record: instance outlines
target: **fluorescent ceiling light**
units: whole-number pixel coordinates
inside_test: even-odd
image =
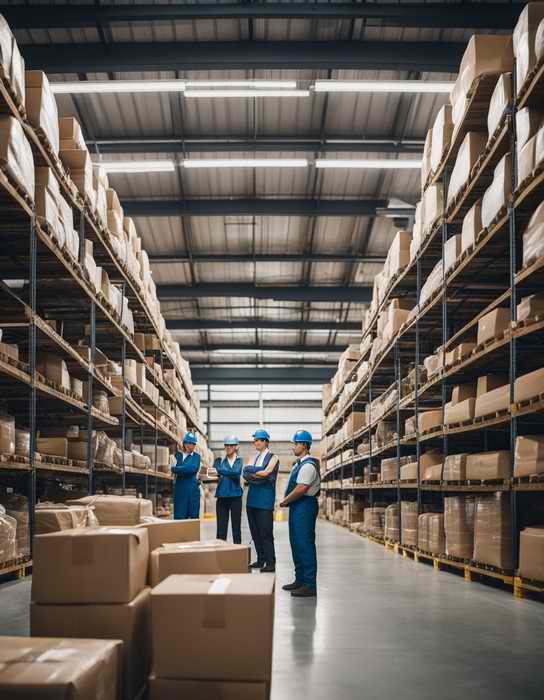
[[[384,159],[317,159],[315,163],[316,168],[331,169],[335,168],[354,169],[421,169],[422,165],[422,160],[406,160]]]
[[[187,88],[259,88],[282,89],[297,89],[297,82],[294,80],[212,80],[208,81],[185,81]]]
[[[311,94],[309,90],[286,89],[280,90],[276,89],[200,89],[196,90],[192,89],[187,89],[184,93],[185,97],[190,98],[221,98],[244,97],[307,97]]]
[[[108,174],[117,173],[140,173],[163,172],[172,172],[176,169],[173,160],[135,160],[133,161],[101,161],[98,163]]]
[[[394,92],[405,93],[450,93],[454,84],[453,82],[439,82],[410,80],[396,81],[392,80],[378,81],[351,81],[319,80],[315,82],[314,88],[316,92],[343,92],[366,93],[375,92],[390,93]]]
[[[112,80],[108,81],[88,81],[66,82],[52,82],[51,86],[53,93],[58,94],[113,93],[138,93],[161,92],[184,92],[186,83],[182,80],[151,80],[147,81],[119,80]]]
[[[306,159],[272,159],[187,159],[183,161],[183,166],[188,169],[209,168],[256,168],[260,167],[265,168],[301,168],[309,166]]]

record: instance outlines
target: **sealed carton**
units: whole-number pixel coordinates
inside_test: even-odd
[[[516,379],[514,389],[514,398],[515,402],[522,402],[544,393],[544,368],[539,369],[524,375]]]
[[[477,344],[481,345],[492,339],[499,339],[510,326],[511,316],[511,312],[509,308],[498,308],[491,311],[480,319],[478,323]]]
[[[59,356],[51,354],[44,354],[39,354],[37,361],[37,370],[48,379],[69,392],[71,387],[69,375],[66,362]]]
[[[262,682],[250,682],[195,680],[172,680],[157,678],[153,675],[149,680],[149,700],[179,700],[183,698],[197,698],[201,700],[268,700],[269,696],[269,684]]]
[[[12,116],[0,115],[0,160],[11,179],[33,200],[35,195],[34,161],[31,148],[29,144],[20,122]]]
[[[70,173],[70,176],[80,193],[94,204],[95,197],[93,183],[93,173],[92,162],[88,150],[72,149],[70,150],[60,150],[60,157],[64,165]]]
[[[471,171],[481,153],[484,151],[486,143],[486,134],[479,132],[468,132],[465,137],[459,149],[448,187],[447,204],[451,202],[469,181]]]
[[[36,638],[1,636],[0,641],[0,698],[7,700],[66,700],[119,700],[120,694],[122,659],[122,643],[118,640],[64,639],[54,638]]]
[[[535,45],[535,40],[538,27],[540,22],[544,17],[544,2],[531,2],[524,7],[513,33],[513,52],[516,59],[516,77],[517,91],[519,93],[524,84],[526,79],[536,64]]]
[[[74,117],[61,117],[59,120],[59,126],[60,146],[61,150],[70,150],[74,149],[85,150],[87,148],[79,122]]]
[[[130,496],[100,495],[96,495],[65,501],[69,505],[84,505],[93,507],[97,518],[100,524],[106,526],[132,526],[140,524],[145,516],[153,516],[153,507],[151,501]]]
[[[151,588],[144,588],[133,600],[126,604],[114,605],[109,604],[61,605],[44,605],[32,603],[30,607],[30,634],[34,637],[48,637],[92,639],[120,639],[123,643],[122,685],[124,700],[133,700],[146,684],[151,662]]]
[[[482,394],[479,394],[476,399],[475,410],[475,418],[491,415],[508,409],[510,404],[510,385],[507,384]]]
[[[46,74],[38,70],[34,70],[25,72],[25,106],[28,120],[34,128],[43,132],[46,138],[55,154],[59,153],[59,138],[57,105]]]
[[[409,462],[400,466],[400,479],[404,481],[410,480],[417,481],[417,466],[418,466],[416,461],[412,462]]]
[[[493,92],[489,106],[487,123],[488,125],[488,140],[492,137],[502,121],[506,109],[510,106],[512,99],[512,73],[504,73],[499,76]]]
[[[476,238],[482,229],[481,210],[481,200],[478,200],[468,211],[463,220],[461,238],[461,252],[463,252],[475,244]]]
[[[418,429],[419,433],[421,433],[441,426],[443,417],[441,408],[438,410],[432,410],[423,412],[418,414]]]
[[[433,126],[432,133],[430,167],[432,172],[436,171],[444,155],[449,148],[453,129],[451,105],[446,104],[441,107],[438,113]]]
[[[535,294],[522,298],[517,307],[517,318],[518,322],[537,317],[544,314],[544,294]]]
[[[444,463],[443,477],[444,481],[462,481],[466,480],[466,467],[467,453],[460,453],[462,454],[448,455],[445,460]]]
[[[165,544],[200,541],[200,519],[176,520],[151,520],[149,521],[144,522],[136,527],[144,528],[148,531],[149,547],[149,551],[152,552],[157,548]]]
[[[474,521],[475,501],[473,497],[469,496],[446,496],[444,499],[444,517],[445,549],[447,555],[467,560],[472,558],[474,545]]]
[[[472,354],[473,351],[476,346],[476,343],[468,342],[463,343],[459,343],[454,350],[454,357],[455,361],[459,361],[463,360],[467,357]]]
[[[477,396],[480,396],[489,392],[493,390],[501,387],[508,383],[508,377],[505,375],[483,375],[478,378],[477,387]]]
[[[540,582],[544,582],[544,527],[540,526],[538,527],[528,527],[521,531],[520,536],[520,548],[519,575],[524,578],[535,580]]]
[[[90,510],[84,507],[69,507],[62,504],[46,503],[48,504],[37,504],[35,511],[35,534],[39,535],[71,529],[78,527],[87,527]]]
[[[444,207],[444,203],[443,188],[442,184],[433,184],[426,189],[423,196],[423,232],[426,233],[430,231],[438,219],[443,215]]]
[[[516,440],[514,460],[514,477],[529,476],[544,472],[544,435],[529,435],[527,436],[518,436]]]
[[[444,421],[446,425],[455,424],[474,419],[475,411],[476,398],[469,398],[456,403],[450,402],[445,405],[445,414]]]
[[[526,267],[544,255],[544,202],[541,202],[535,210],[531,217],[523,235],[523,267]]]
[[[487,564],[505,570],[511,570],[513,565],[512,556],[512,526],[509,495],[498,492],[492,495],[478,496],[476,502],[474,534],[474,560],[480,563]]]
[[[482,199],[482,206],[481,210],[482,224],[484,228],[489,227],[495,219],[503,207],[506,207],[511,196],[512,186],[512,172],[511,153],[506,153],[496,166],[494,172],[493,180],[491,184],[487,189]]]
[[[34,537],[32,593],[32,602],[44,604],[72,604],[111,603],[122,604],[131,602],[145,587],[149,552],[147,531],[143,529],[98,527],[69,530]]]
[[[250,574],[232,574],[228,575],[213,575],[171,576],[152,590],[152,635],[154,655],[154,673],[159,678],[199,680],[243,681],[269,682],[271,678],[275,578],[271,576],[254,576]]]
[[[37,437],[37,450],[40,454],[47,455],[58,456],[67,458],[68,452],[68,440],[63,437],[51,437],[43,438]]]
[[[467,480],[481,480],[506,479],[510,477],[511,473],[511,460],[510,451],[504,450],[500,451],[486,452],[468,455],[466,463],[466,476]]]
[[[405,268],[409,264],[410,258],[410,244],[412,239],[412,235],[410,231],[401,230],[397,232],[389,250],[387,257],[389,277],[392,278],[401,270]]]
[[[452,394],[452,403],[455,405],[467,399],[474,398],[476,397],[477,389],[476,385],[467,383],[459,385],[453,387]]]
[[[440,481],[442,478],[442,462],[425,468],[422,474],[422,479],[426,481]]]
[[[196,542],[185,542],[165,545],[151,552],[150,557],[150,567],[151,585],[155,586],[172,574],[212,574],[247,573],[249,565],[250,547],[246,545],[227,543],[221,540],[216,541]]]

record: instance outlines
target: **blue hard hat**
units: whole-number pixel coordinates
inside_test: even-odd
[[[235,435],[230,435],[224,438],[224,445],[239,445],[239,438]]]
[[[270,440],[270,436],[268,432],[266,430],[262,429],[257,429],[253,435],[253,438],[257,439]]]
[[[197,445],[197,439],[196,435],[192,432],[186,432],[183,439],[183,443],[193,444]]]
[[[297,430],[293,437],[293,442],[303,442],[307,443],[312,444],[313,440],[312,436],[310,432],[305,430]]]

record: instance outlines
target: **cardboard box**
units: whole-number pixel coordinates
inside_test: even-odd
[[[68,170],[72,180],[81,194],[86,196],[92,203],[95,197],[93,183],[93,175],[92,162],[88,150],[73,149],[68,150],[61,150],[59,155],[64,165]]]
[[[431,185],[425,190],[423,197],[423,232],[426,233],[430,230],[438,219],[443,215],[444,207],[444,193],[442,183]]]
[[[544,393],[544,368],[539,369],[524,375],[516,379],[514,389],[514,398],[515,402],[522,402]]]
[[[446,104],[441,107],[438,113],[435,120],[432,131],[432,138],[430,164],[431,171],[435,172],[439,165],[443,156],[450,146],[451,137],[453,132],[453,126],[451,105]]]
[[[491,184],[483,195],[481,209],[482,225],[485,229],[490,226],[502,208],[506,206],[511,196],[512,169],[511,154],[507,152],[495,167],[493,180]]]
[[[442,425],[443,419],[442,410],[441,409],[437,410],[433,410],[422,412],[418,414],[418,427],[419,433],[439,427]]]
[[[174,700],[198,698],[200,700],[269,700],[269,687],[268,683],[250,682],[231,682],[198,680],[169,680],[150,676],[149,681],[149,700]]]
[[[68,371],[66,362],[59,356],[51,354],[40,354],[37,359],[37,370],[48,379],[68,391],[71,389],[70,378]]]
[[[0,342],[0,354],[4,355],[14,360],[19,361],[19,351],[17,345],[9,344]]]
[[[477,345],[481,345],[489,340],[501,338],[506,330],[510,328],[511,316],[511,312],[509,308],[498,308],[493,310],[481,318],[478,323]]]
[[[444,466],[443,477],[444,481],[462,481],[466,480],[466,463],[468,455],[465,452],[460,454],[452,455],[447,456],[444,462]]]
[[[38,504],[35,510],[35,534],[39,535],[71,529],[78,527],[87,527],[89,509],[82,507],[67,507],[63,504],[52,504],[52,507],[44,507],[43,504]]]
[[[46,637],[96,639],[120,639],[123,643],[122,683],[124,700],[133,700],[146,684],[151,664],[151,588],[144,588],[130,603],[118,605],[43,605],[32,603],[30,607],[30,634],[34,637]]]
[[[492,414],[508,409],[510,404],[510,385],[507,384],[486,393],[480,394],[476,397],[475,412],[475,418]]]
[[[466,461],[466,476],[467,480],[508,479],[511,475],[511,456],[510,451],[502,450],[500,451],[486,452],[474,454],[469,454]]]
[[[120,688],[122,657],[122,645],[121,641],[103,640],[38,638],[0,636],[0,697],[4,700],[103,700],[118,700],[120,696]]]
[[[7,454],[14,454],[15,452],[16,437],[15,418],[7,415],[0,415],[0,452]]]
[[[440,481],[442,478],[442,462],[425,468],[422,474],[422,479],[429,481]]]
[[[486,134],[479,132],[472,131],[467,133],[459,149],[448,187],[447,201],[448,205],[452,201],[468,182],[470,178],[470,174],[479,156],[485,149],[487,138]]]
[[[43,438],[37,437],[37,450],[40,454],[64,457],[68,457],[68,440],[63,437],[53,437]]]
[[[445,543],[444,520],[444,515],[441,513],[430,513],[427,522],[428,551],[435,555],[444,554],[446,548]]]
[[[39,70],[25,71],[25,107],[28,120],[33,127],[43,131],[51,147],[55,154],[59,154],[59,138],[57,105],[48,80],[46,74]]]
[[[431,172],[432,140],[432,129],[429,129],[427,132],[424,144],[422,163],[421,172],[421,187],[422,191],[424,190],[428,177]]]
[[[451,237],[447,240],[444,249],[444,267],[446,275],[454,266],[461,252],[461,235],[459,234]]]
[[[86,143],[79,123],[74,117],[61,117],[59,120],[59,126],[60,146],[61,150],[74,149],[86,150]]]
[[[17,43],[6,20],[2,17],[0,21],[0,60],[3,70],[4,80],[9,84],[18,104],[24,104],[25,92],[25,76],[24,61],[21,56]]]
[[[521,321],[538,316],[544,315],[544,294],[535,294],[522,298],[517,307],[517,320]]]
[[[201,541],[200,519],[189,519],[187,520],[164,520],[142,523],[136,527],[144,528],[148,531],[149,549],[150,553],[164,544]]]
[[[452,394],[452,404],[455,405],[468,399],[475,398],[477,394],[477,388],[476,384],[467,384],[458,385],[453,387]]]
[[[445,405],[445,417],[444,421],[446,425],[448,425],[474,419],[475,415],[475,410],[476,398],[472,397],[456,403],[450,402]]]
[[[531,218],[523,235],[523,267],[526,267],[544,255],[544,201],[537,206]],[[544,137],[544,128],[542,131]]]
[[[400,480],[417,480],[417,463],[415,460],[414,462],[410,462],[401,466],[400,471]]]
[[[517,436],[516,441],[514,460],[514,476],[518,477],[544,473],[544,435],[531,435],[529,436]]]
[[[412,235],[410,231],[401,230],[397,232],[388,252],[387,258],[388,274],[390,278],[394,277],[397,273],[408,265],[410,260],[410,246],[412,239]]]
[[[479,496],[476,501],[474,536],[474,550],[473,559],[479,563],[487,564],[506,570],[511,570],[513,566],[512,555],[512,527],[509,495],[498,492],[491,495]]]
[[[150,567],[151,585],[155,586],[172,574],[240,574],[248,572],[250,553],[250,547],[246,545],[227,543],[221,540],[216,541],[196,542],[186,542],[165,545],[151,552],[150,557]]]
[[[538,527],[528,527],[521,531],[520,536],[520,548],[519,575],[524,578],[532,579],[538,581],[544,581],[544,527],[540,526]]]
[[[171,576],[152,590],[152,633],[154,656],[154,671],[157,677],[173,679],[269,682],[271,678],[275,576],[243,574],[211,575]]]
[[[523,183],[531,174],[535,166],[535,156],[536,136],[532,136],[527,142],[518,152],[517,156],[518,174],[518,182]]]
[[[149,549],[146,529],[101,527],[69,530],[34,537],[32,592],[32,602],[46,604],[114,603],[118,604],[129,603],[142,591],[146,584]]]
[[[480,396],[503,386],[508,383],[508,377],[505,375],[483,375],[478,378],[477,387],[477,396]]]
[[[540,21],[544,18],[544,3],[540,2],[531,2],[525,6],[519,18],[513,33],[513,52],[516,58],[516,67],[517,91],[519,93],[524,84],[527,77],[536,64],[535,45],[535,38]]]
[[[31,148],[19,120],[7,115],[0,115],[0,158],[11,178],[34,200],[35,192],[34,161]]]
[[[151,501],[130,496],[100,495],[89,496],[78,499],[70,499],[65,502],[69,505],[85,505],[93,507],[100,525],[115,527],[116,526],[134,526],[142,523],[142,518],[153,515],[153,505]]]
[[[498,128],[502,120],[505,111],[512,102],[512,73],[503,73],[498,79],[492,95],[489,107],[487,120],[488,130],[488,139],[490,139]]]
[[[444,496],[444,520],[445,542],[445,551],[448,556],[454,556],[463,559],[471,559],[473,555],[474,541],[474,524],[475,502],[474,498],[470,496]]]
[[[87,462],[87,441],[68,440],[68,459],[83,461]]]
[[[481,210],[481,200],[478,200],[468,211],[463,220],[461,238],[461,253],[463,252],[475,244],[476,238],[482,229]]]

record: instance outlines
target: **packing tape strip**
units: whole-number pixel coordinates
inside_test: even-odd
[[[229,577],[221,576],[212,581],[209,587],[207,596],[204,605],[204,612],[202,624],[203,628],[210,629],[220,629],[226,627],[226,600],[225,595],[232,581]]]

